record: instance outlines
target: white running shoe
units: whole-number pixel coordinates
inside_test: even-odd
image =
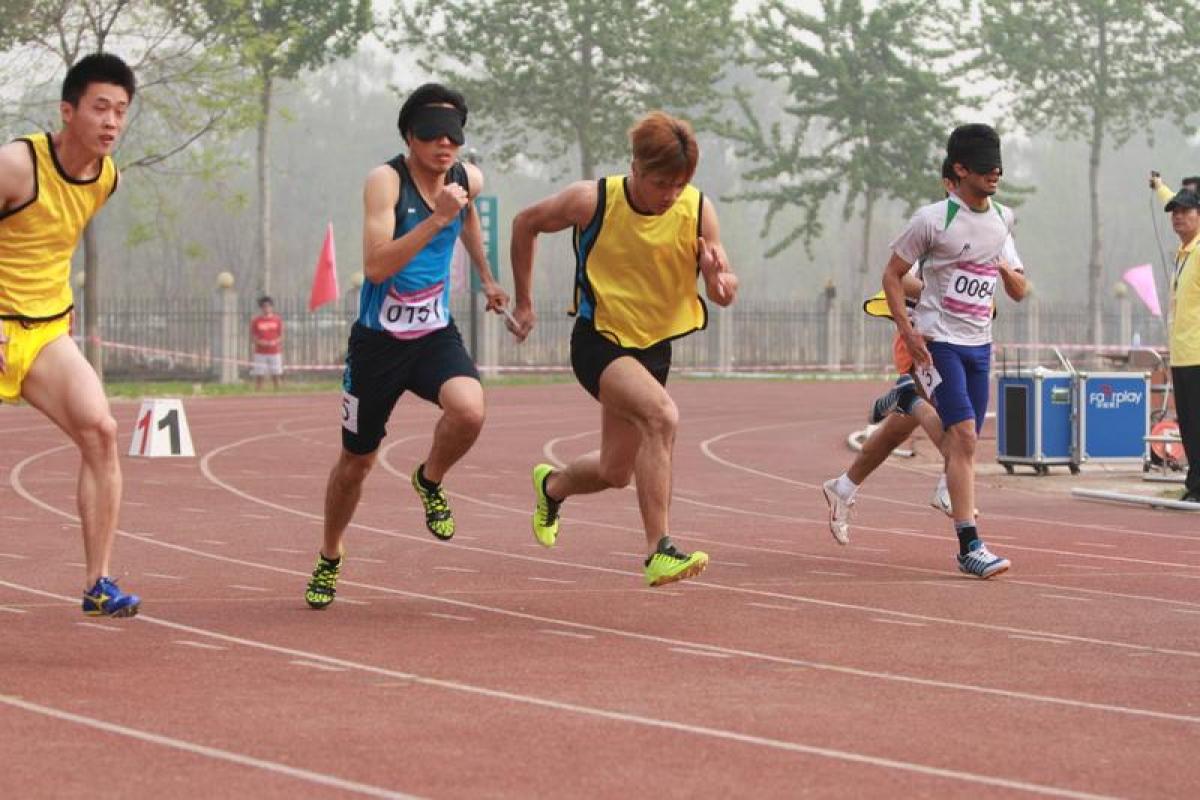
[[[1004,572],[1009,569],[1011,565],[1008,559],[996,556],[990,552],[982,541],[977,539],[971,542],[968,554],[957,556],[958,566],[960,571],[983,579],[987,579]]]
[[[830,510],[829,529],[834,539],[841,545],[847,545],[849,541],[849,531],[848,526],[854,499],[844,500],[835,489],[837,478],[826,481],[823,485],[823,493]]]

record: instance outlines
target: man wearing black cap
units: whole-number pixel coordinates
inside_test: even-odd
[[[974,516],[974,451],[988,404],[992,311],[997,281],[1014,300],[1023,299],[1026,289],[1023,268],[1014,248],[1004,252],[1015,220],[1011,211],[992,200],[1003,172],[999,137],[989,125],[973,124],[956,127],[947,142],[947,156],[959,184],[945,200],[918,209],[905,229],[892,244],[893,253],[884,272],[883,287],[897,329],[911,355],[924,388],[932,392],[945,433],[943,448],[955,529],[959,542],[958,566],[961,571],[985,579],[1006,571],[1010,561],[991,554],[979,535]],[[905,312],[903,278],[917,259],[923,259],[924,288],[911,320]]]
[[[456,157],[463,142],[468,109],[461,93],[437,84],[424,84],[409,96],[399,112],[398,127],[409,151],[370,171],[364,187],[364,275],[358,319],[351,331],[344,374],[341,417],[343,449],[327,481],[323,543],[305,598],[312,608],[324,608],[333,602],[341,564],[343,536],[360,498],[362,484],[373,465],[392,409],[406,390],[443,408],[427,458],[412,473],[412,485],[424,508],[426,528],[438,539],[449,540],[455,532],[454,520],[441,483],[447,471],[470,449],[482,428],[485,406],[478,372],[450,315],[450,267],[455,243],[460,237],[479,274],[489,310],[502,311],[509,298],[494,280],[486,258],[478,215],[471,200],[483,189],[483,174],[474,164],[463,164]]]
[[[1181,243],[1176,255],[1170,295],[1170,361],[1177,419],[1189,467],[1182,500],[1200,503],[1200,194],[1185,188],[1174,196],[1164,209],[1171,214],[1172,226]]]

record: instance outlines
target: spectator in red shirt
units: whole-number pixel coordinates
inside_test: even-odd
[[[251,372],[255,380],[255,391],[261,390],[265,376],[271,375],[273,389],[278,390],[283,370],[282,360],[283,323],[280,316],[274,313],[273,302],[269,296],[259,297],[258,303],[261,313],[251,321],[251,337],[253,344],[253,360]]]

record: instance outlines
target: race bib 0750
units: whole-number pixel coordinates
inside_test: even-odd
[[[955,268],[945,292],[943,303],[945,309],[961,316],[986,320],[990,319],[998,273],[997,267],[989,265],[960,263]]]
[[[397,338],[405,339],[417,338],[435,330],[445,327],[449,321],[449,311],[443,301],[444,281],[414,292],[400,293],[393,288],[389,290],[381,306],[379,320],[382,328]]]

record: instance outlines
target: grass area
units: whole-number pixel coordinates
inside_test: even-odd
[[[162,381],[106,381],[106,392],[110,398],[181,397],[206,396],[242,396],[255,394],[253,381],[244,381],[234,384],[221,384],[216,382]],[[709,381],[714,380],[810,381],[883,380],[892,376],[867,373],[731,373],[705,372],[693,373],[675,372],[671,380]],[[489,387],[548,385],[576,382],[570,371],[543,373],[517,373],[484,377],[484,384]],[[293,380],[284,380],[278,393],[266,387],[261,393],[265,396],[273,394],[332,393],[341,391],[341,379]]]

